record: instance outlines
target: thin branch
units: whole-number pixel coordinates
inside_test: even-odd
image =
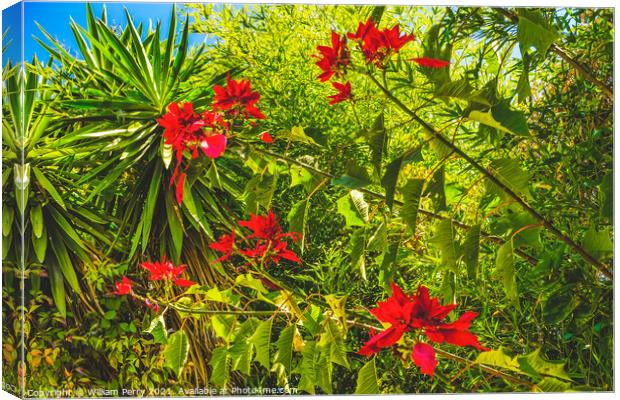
[[[595,267],[597,271],[604,275],[612,281],[613,275],[608,266],[600,262],[595,258],[581,246],[574,241],[568,236],[563,233],[534,209],[530,206],[517,194],[488,170],[445,137],[411,110],[396,97],[372,75],[366,75],[379,87],[386,96],[404,112],[410,116],[426,130],[441,142],[452,150],[480,172],[490,181],[496,185],[545,227],[549,231],[583,257],[587,262]]]

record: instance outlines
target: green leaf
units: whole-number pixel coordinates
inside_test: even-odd
[[[316,394],[315,389],[317,382],[317,376],[316,359],[318,358],[318,354],[316,350],[316,342],[312,341],[306,341],[302,353],[302,359],[298,367],[300,375],[300,381],[299,379],[298,389],[314,395]]]
[[[564,369],[565,362],[557,361],[548,361],[543,359],[540,355],[541,349],[539,348],[534,351],[524,356],[517,357],[517,361],[523,371],[534,378],[539,378],[543,375],[562,379],[570,381],[571,379]]]
[[[523,170],[517,160],[508,158],[501,158],[503,159],[494,160],[490,165],[490,170],[501,183],[517,194],[529,199],[531,195],[529,191],[529,184],[531,179],[530,174]],[[510,199],[506,193],[495,184],[487,180],[487,191],[498,195],[506,200]]]
[[[10,235],[12,230],[12,225],[14,218],[14,208],[4,205],[2,212],[2,233],[5,237]],[[32,216],[34,209],[30,213],[31,222],[33,217]],[[43,229],[42,222],[40,227],[41,231]],[[36,206],[39,207],[39,211],[41,206]],[[40,231],[38,236],[41,235]],[[33,229],[34,231],[34,226]]]
[[[261,281],[261,280],[256,278],[249,273],[245,274],[238,275],[235,281],[236,284],[253,289],[260,293],[265,294],[269,292],[265,287]]]
[[[66,210],[66,205],[54,186],[37,167],[33,167],[32,170],[38,183],[47,191],[56,203]]]
[[[453,272],[458,272],[457,267],[457,263],[460,252],[460,248],[459,244],[456,240],[455,235],[454,228],[451,220],[438,220],[435,225],[434,236],[428,241],[433,244],[434,244],[441,254],[441,258],[440,262],[442,268],[445,268]]]
[[[271,335],[273,320],[270,318],[260,323],[252,336],[248,338],[248,342],[253,344],[256,350],[255,360],[265,367],[268,371],[270,368],[270,353],[269,348],[271,341]]]
[[[387,250],[388,242],[388,228],[387,221],[382,221],[368,241],[367,250],[370,251],[384,252]]]
[[[496,270],[503,284],[507,299],[512,303],[518,305],[518,298],[515,266],[512,240],[508,240],[500,247],[497,253],[496,264]]]
[[[544,17],[541,11],[523,8],[515,8],[519,18],[517,32],[517,38],[522,54],[526,53],[532,45],[540,55],[544,56],[551,45],[559,36],[555,29]]]
[[[429,196],[432,200],[436,211],[441,211],[447,209],[446,195],[445,188],[445,168],[442,164],[434,173],[426,187],[423,196]]]
[[[184,234],[184,230],[181,221],[179,212],[174,200],[170,191],[166,196],[164,201],[166,210],[166,214],[168,223],[168,228],[170,232],[171,237],[174,248],[174,252],[177,256],[176,263],[178,263],[182,250]]]
[[[75,292],[81,293],[81,289],[74,269],[73,264],[70,258],[65,245],[61,238],[57,236],[53,235],[53,239],[50,244],[53,252],[55,254],[58,265],[61,270],[64,277]]]
[[[386,192],[386,204],[391,210],[393,206],[395,192],[397,185],[399,173],[404,161],[403,156],[397,158],[388,164],[386,168],[385,172],[381,180],[381,184],[384,188]]]
[[[340,214],[344,216],[346,226],[364,226],[366,223],[364,216],[360,212],[354,203],[352,191],[346,195],[337,200],[337,209]],[[362,211],[366,210],[366,218],[367,216],[367,203],[365,208],[362,195],[361,202],[359,202],[359,196],[356,195],[358,199],[359,205]]]
[[[33,247],[38,261],[42,263],[44,262],[46,254],[48,241],[47,231],[44,226],[41,236],[38,239],[33,232],[32,239]]]
[[[184,365],[187,360],[189,352],[189,340],[184,331],[180,330],[175,332],[168,337],[167,343],[163,352],[164,360],[164,365],[172,370],[179,379]]]
[[[246,341],[246,338],[242,338],[233,343],[228,350],[228,353],[231,359],[232,371],[239,371],[247,376],[250,374],[251,363],[252,361],[253,349],[252,344]]]
[[[371,160],[376,172],[380,176],[381,174],[381,167],[383,156],[387,150],[387,142],[388,138],[384,123],[384,115],[382,111],[376,118],[372,128],[367,132],[367,138],[371,154]]]
[[[507,133],[519,136],[529,137],[529,129],[527,124],[527,120],[523,112],[514,110],[509,107],[508,102],[504,100],[494,106],[489,110],[484,112],[479,110],[471,110],[467,117],[472,120]]]
[[[367,247],[366,229],[364,227],[356,229],[351,235],[350,242],[350,255],[351,265],[353,270],[359,270],[363,280],[367,280],[366,271],[365,257],[366,245]]]
[[[602,179],[600,184],[598,186],[598,193],[600,208],[600,215],[609,219],[610,222],[613,221],[613,172],[608,172]]]
[[[582,241],[582,245],[587,252],[597,259],[600,259],[605,256],[613,253],[613,243],[611,238],[611,234],[608,228],[602,229],[601,231],[597,231],[595,227],[591,226],[585,234]]]
[[[155,169],[151,176],[147,197],[144,204],[144,208],[142,220],[143,220],[142,237],[142,248],[144,251],[150,242],[149,237],[155,209],[155,205],[158,197],[162,174],[162,167],[160,163],[156,163]]]
[[[299,126],[296,126],[291,129],[290,135],[289,133],[288,137],[290,140],[306,144],[310,144],[312,145],[319,146],[316,142],[316,141],[306,134],[303,128]]]
[[[30,164],[24,164],[23,166],[18,164],[13,165],[14,184],[15,198],[19,212],[23,215],[26,207],[29,195],[30,179]]]
[[[365,167],[361,166],[354,160],[349,160],[347,163],[346,170],[345,174],[344,174],[338,178],[332,179],[332,184],[344,186],[351,189],[355,189],[366,186],[372,183],[372,180],[367,171]]]
[[[155,343],[163,344],[167,344],[168,340],[165,322],[163,315],[159,315],[152,320],[148,328],[144,332],[151,334]]]
[[[521,372],[519,364],[514,358],[510,356],[505,353],[503,348],[500,347],[496,350],[492,350],[484,352],[480,352],[477,357],[475,362],[481,364],[508,369],[517,372]]]
[[[309,197],[294,204],[287,216],[287,220],[289,224],[289,232],[297,232],[302,234],[302,238],[300,247],[303,255],[306,232],[306,222],[308,214],[309,204]]]
[[[296,325],[290,325],[281,332],[276,344],[277,346],[278,352],[276,356],[275,361],[281,363],[284,367],[286,371],[291,371],[291,367],[293,348],[293,342],[296,330]]]
[[[470,279],[475,279],[478,273],[478,265],[480,242],[480,236],[481,228],[479,224],[471,226],[464,239],[462,246],[463,260],[467,268],[467,274]]]
[[[369,361],[359,370],[358,374],[356,387],[355,394],[374,394],[372,395],[380,394],[381,392],[375,366],[375,357]]]
[[[403,205],[400,212],[400,216],[411,230],[414,235],[416,231],[417,215],[419,207],[424,181],[423,179],[409,179],[400,191],[403,193]]]
[[[538,382],[535,387],[537,390],[534,391],[551,392],[564,392],[569,391],[571,387],[570,383],[566,382],[553,378],[549,377],[545,377],[539,382]]]
[[[573,291],[574,285],[562,285],[550,295],[543,306],[543,319],[548,324],[557,324],[562,322],[571,316],[576,307],[579,305],[579,301]]]
[[[36,238],[40,238],[43,233],[43,217],[42,208],[39,204],[31,209],[30,214],[30,220],[32,225],[33,233]],[[11,214],[11,221],[12,219],[12,213],[13,209],[7,209],[7,213],[10,210]],[[4,224],[3,226],[3,232],[4,230]],[[4,223],[4,218],[3,221]]]
[[[342,332],[335,320],[331,318],[327,318],[323,324],[323,329],[318,345],[319,347],[328,349],[329,359],[332,363],[338,364],[348,369],[349,365],[346,352],[346,347]]]
[[[56,263],[48,262],[48,273],[50,281],[50,285],[53,299],[56,306],[61,315],[65,318],[66,316],[66,311],[65,292],[63,275],[60,269]]]
[[[229,364],[228,362],[229,358],[228,349],[225,347],[217,347],[212,351],[211,358],[209,364],[212,368],[211,374],[209,378],[209,382],[219,387],[224,387],[229,379]]]

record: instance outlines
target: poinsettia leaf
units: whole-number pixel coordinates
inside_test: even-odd
[[[212,368],[211,374],[209,378],[209,382],[214,385],[220,387],[224,387],[227,383],[229,379],[230,369],[229,362],[230,356],[229,358],[228,348],[224,346],[221,346],[214,349],[211,354],[211,359],[209,360],[209,364]]]
[[[171,369],[177,377],[180,377],[183,367],[187,361],[189,350],[189,340],[184,331],[180,330],[175,332],[168,337],[167,343],[163,351],[164,361],[164,365]]]
[[[420,203],[420,199],[424,183],[424,179],[409,179],[400,191],[403,193],[403,205],[400,212],[400,215],[410,229],[412,233],[416,233],[417,216]]]
[[[270,353],[269,348],[271,341],[271,335],[273,320],[270,318],[260,323],[252,336],[247,340],[254,345],[256,352],[255,359],[268,370],[270,369]]]
[[[370,394],[375,395],[381,393],[375,365],[375,360],[374,358],[369,361],[359,370],[357,380],[355,394]]]
[[[281,332],[276,344],[278,351],[275,360],[275,362],[281,363],[284,367],[286,371],[290,371],[291,367],[293,350],[293,342],[296,330],[296,325],[291,325],[281,331]]]

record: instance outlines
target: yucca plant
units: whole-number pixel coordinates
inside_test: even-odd
[[[76,204],[71,198],[76,188],[67,178],[66,171],[75,155],[68,151],[57,150],[54,145],[59,133],[52,126],[55,117],[49,111],[53,96],[37,73],[42,67],[36,58],[29,64],[25,64],[23,69],[18,65],[14,66],[9,63],[4,71],[3,82],[4,107],[3,112],[3,190],[4,194],[3,227],[3,260],[16,269],[23,267],[32,284],[38,287],[41,269],[49,276],[51,293],[58,309],[62,315],[66,315],[66,285],[74,293],[80,296],[86,308],[92,310],[92,291],[89,287],[90,301],[81,293],[85,286],[79,283],[80,268],[100,255],[91,238],[112,244],[108,236],[97,227],[104,222],[89,206]],[[23,260],[21,254],[21,233],[25,238]],[[23,101],[20,95],[23,89]]]

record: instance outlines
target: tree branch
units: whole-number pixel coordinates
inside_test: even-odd
[[[522,207],[526,211],[544,226],[549,231],[583,257],[587,262],[595,267],[597,271],[604,275],[612,281],[613,275],[608,266],[604,265],[568,236],[564,234],[550,222],[534,209],[525,202],[522,198],[485,168],[421,118],[398,99],[371,74],[366,74],[387,97],[403,111],[418,123],[428,132],[480,172],[490,181],[496,185]]]

